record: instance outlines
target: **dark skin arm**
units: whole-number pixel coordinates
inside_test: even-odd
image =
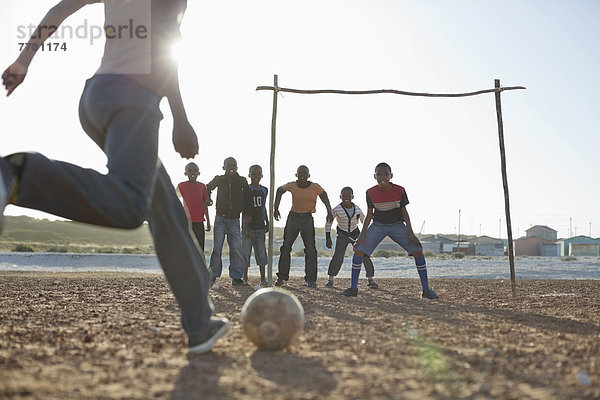
[[[55,31],[52,27],[58,28],[65,19],[79,10],[86,5],[99,2],[99,0],[63,0],[50,9],[38,25],[27,46],[23,48],[16,61],[12,64],[3,72],[2,77],[3,84],[7,92],[7,96],[10,96],[15,89],[23,83],[27,74],[30,65],[36,53],[36,49],[48,39]]]
[[[273,216],[276,221],[279,221],[280,217],[279,207],[283,193],[287,192],[286,191],[283,187],[284,186],[282,186],[277,189],[275,198],[274,203],[274,209]]]
[[[411,224],[409,215],[407,209],[406,211],[406,207],[402,207],[401,210],[402,216],[405,223],[408,229],[409,239],[409,245],[415,244],[419,246],[421,246],[421,244],[419,240],[414,233]],[[418,257],[422,255],[422,251],[418,251],[414,253],[411,256]]]
[[[326,218],[328,222],[332,223],[333,221],[333,217],[332,210],[329,199],[327,193],[324,191],[318,196],[326,207],[327,211],[327,216]]]

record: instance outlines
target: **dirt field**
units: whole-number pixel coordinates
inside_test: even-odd
[[[253,290],[248,287],[234,289],[225,282],[218,291],[212,291],[217,315],[227,316],[232,321],[229,332],[208,355],[188,356],[185,346],[186,339],[180,327],[178,308],[162,275],[141,275],[98,273],[1,273],[0,278],[0,393],[1,399],[309,399],[314,398],[435,399],[458,398],[481,399],[600,399],[600,281],[517,281],[518,299],[511,300],[509,281],[434,279],[432,285],[442,299],[434,301],[420,300],[418,279],[379,280],[381,289],[368,291],[363,280],[358,298],[346,298],[337,294],[350,282],[339,278],[336,289],[325,288],[320,280],[318,289],[303,288],[300,278],[292,278],[288,287],[305,306],[306,328],[297,346],[286,352],[260,352],[247,340],[239,323],[240,307]]]

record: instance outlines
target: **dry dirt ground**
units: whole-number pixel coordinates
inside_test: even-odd
[[[185,348],[186,339],[180,327],[178,307],[162,275],[145,275],[98,273],[27,273],[1,272],[0,281],[0,399],[309,399],[313,398],[388,399],[435,399],[458,398],[481,399],[600,399],[600,281],[517,281],[517,299],[511,299],[510,282],[494,280],[435,279],[431,281],[441,300],[420,300],[418,279],[380,279],[380,289],[367,290],[362,280],[358,298],[346,298],[337,294],[350,282],[339,278],[334,289],[325,288],[321,280],[317,289],[304,288],[300,278],[292,278],[287,288],[299,298],[305,309],[305,330],[298,344],[289,351],[270,352],[258,351],[246,338],[240,324],[240,308],[252,291],[251,287],[233,288],[225,281],[218,291],[212,291],[217,315],[226,316],[232,321],[229,332],[208,355],[189,356]]]

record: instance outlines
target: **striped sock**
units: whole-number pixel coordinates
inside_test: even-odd
[[[353,255],[352,260],[351,284],[352,289],[353,288],[357,288],[358,287],[358,283],[360,272],[362,267],[362,263],[363,257],[355,255]]]
[[[419,257],[415,257],[415,260],[416,266],[420,279],[423,290],[424,291],[429,289],[428,278],[426,263],[424,255],[423,255]]]

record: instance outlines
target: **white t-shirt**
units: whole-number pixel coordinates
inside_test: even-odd
[[[151,74],[151,0],[101,0],[105,8],[105,29],[106,42],[100,68],[98,69],[97,74]]]

